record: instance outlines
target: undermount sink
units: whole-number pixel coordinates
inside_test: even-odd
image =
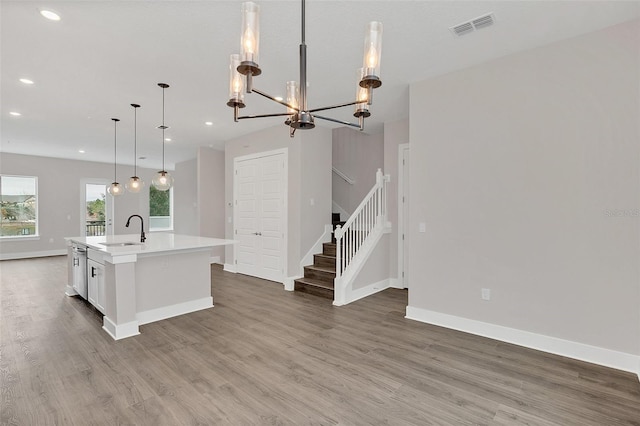
[[[98,244],[103,245],[109,247],[118,247],[129,246],[140,245],[143,243],[135,242],[103,242],[105,243],[100,243]]]

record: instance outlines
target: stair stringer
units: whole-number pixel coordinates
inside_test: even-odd
[[[384,222],[384,227],[381,222],[368,236],[365,242],[360,248],[357,253],[353,258],[349,266],[342,275],[334,280],[334,297],[333,306],[342,306],[352,302],[361,298],[354,296],[353,284],[355,280],[378,244],[384,235],[391,232],[391,227],[389,222]]]
[[[325,243],[331,242],[333,227],[331,224],[325,224],[324,231],[318,239],[301,260],[299,266],[299,271],[298,276],[288,277],[285,282],[284,288],[288,291],[294,291],[294,280],[304,277],[304,266],[313,264],[313,255],[322,252],[322,244]]]

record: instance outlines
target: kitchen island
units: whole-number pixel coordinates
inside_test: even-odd
[[[87,294],[87,299],[104,314],[102,328],[116,340],[139,334],[139,326],[145,324],[179,315],[213,307],[213,300],[211,292],[211,253],[213,247],[232,244],[234,240],[218,239],[167,233],[151,233],[144,243],[140,243],[140,235],[124,235],[89,237],[67,237],[68,250],[69,280],[65,293],[70,296]],[[77,252],[86,249],[86,282],[87,292],[78,291],[77,264],[81,263],[76,256]]]

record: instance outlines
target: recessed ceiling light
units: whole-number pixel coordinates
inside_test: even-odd
[[[171,142],[172,139],[170,138],[165,138],[166,143],[167,142]]]
[[[206,124],[204,125],[211,126],[213,125],[213,122],[208,121],[204,123]]]
[[[61,19],[59,15],[56,13],[52,11],[48,10],[41,10],[40,13],[42,16],[50,20],[54,21],[58,21]]]
[[[30,85],[34,84],[35,83],[31,80],[26,78],[20,78],[19,81],[25,84]]]
[[[86,151],[81,149],[77,151],[80,152],[78,153],[84,154],[85,152]]]
[[[13,111],[12,112],[11,110],[10,115],[14,116],[18,117],[16,116],[21,116],[21,113]]]

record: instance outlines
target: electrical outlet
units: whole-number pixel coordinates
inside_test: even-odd
[[[490,300],[491,296],[491,290],[487,288],[482,288],[481,291],[481,296],[482,300],[486,300],[486,301]]]

